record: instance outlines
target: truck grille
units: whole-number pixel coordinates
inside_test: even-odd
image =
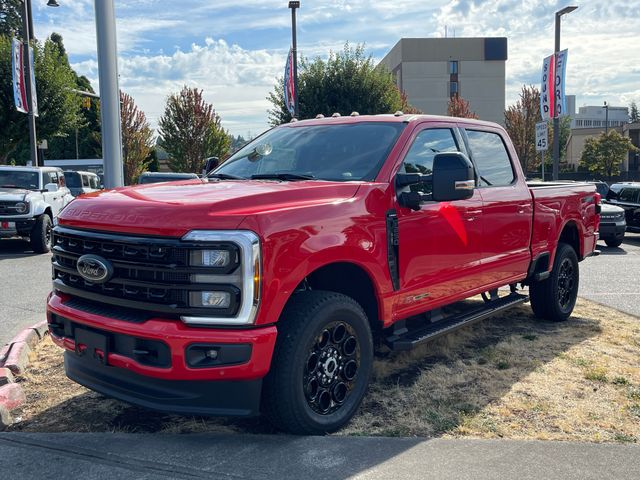
[[[215,308],[215,314],[222,317],[230,317],[236,314],[241,301],[241,291],[238,287],[236,270],[241,266],[238,246],[228,241],[213,245],[187,242],[172,238],[138,237],[98,232],[90,232],[57,226],[54,230],[53,242],[53,288],[74,297],[115,306],[155,312],[176,317],[182,315],[211,315],[212,308],[193,307],[189,305],[190,292],[211,291],[230,292],[231,301],[227,309]],[[89,281],[78,272],[78,259],[84,255],[94,255],[109,263],[114,270],[105,283]],[[205,267],[189,265],[190,252],[204,249],[229,250],[232,261],[225,267]],[[211,283],[192,282],[195,275],[201,278],[205,274]]]
[[[0,215],[17,215],[19,214],[16,208],[16,204],[22,202],[8,201],[0,201]],[[23,214],[25,213],[20,213]]]

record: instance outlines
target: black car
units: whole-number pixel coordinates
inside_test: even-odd
[[[607,199],[610,204],[618,206],[625,210],[627,227],[627,231],[640,233],[640,183],[620,183],[612,185]]]

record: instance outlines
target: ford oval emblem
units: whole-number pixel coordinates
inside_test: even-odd
[[[80,275],[89,282],[98,284],[105,283],[112,277],[114,270],[110,262],[103,258],[96,255],[88,254],[80,257],[77,262],[77,270]]]

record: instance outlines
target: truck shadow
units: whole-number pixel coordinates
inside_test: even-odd
[[[534,372],[544,371],[547,364],[566,355],[571,348],[599,334],[601,330],[598,319],[591,315],[579,314],[562,323],[541,322],[534,319],[528,306],[522,306],[408,352],[398,354],[379,348],[374,365],[374,376],[368,393],[355,419],[337,435],[411,436],[434,437],[454,432],[469,418],[487,406],[498,401],[513,389],[516,384]],[[274,434],[279,433],[263,418],[239,419],[191,417],[160,413],[133,406],[90,392],[65,379],[60,361],[51,380],[52,388],[64,390],[76,389],[78,394],[65,401],[56,403],[12,427],[13,431],[42,432],[117,432],[140,433],[233,433]]]

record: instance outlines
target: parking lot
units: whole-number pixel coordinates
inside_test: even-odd
[[[50,290],[50,267],[51,255],[35,255],[29,249],[29,244],[18,240],[3,240],[0,244],[0,277],[3,281],[4,288],[0,289],[0,345],[6,343],[21,329],[44,319],[44,308],[46,297]],[[581,275],[580,296],[640,317],[640,291],[638,277],[640,270],[640,234],[627,234],[624,244],[618,248],[609,248],[601,242],[598,248],[603,252],[599,257],[591,258],[581,264]]]

